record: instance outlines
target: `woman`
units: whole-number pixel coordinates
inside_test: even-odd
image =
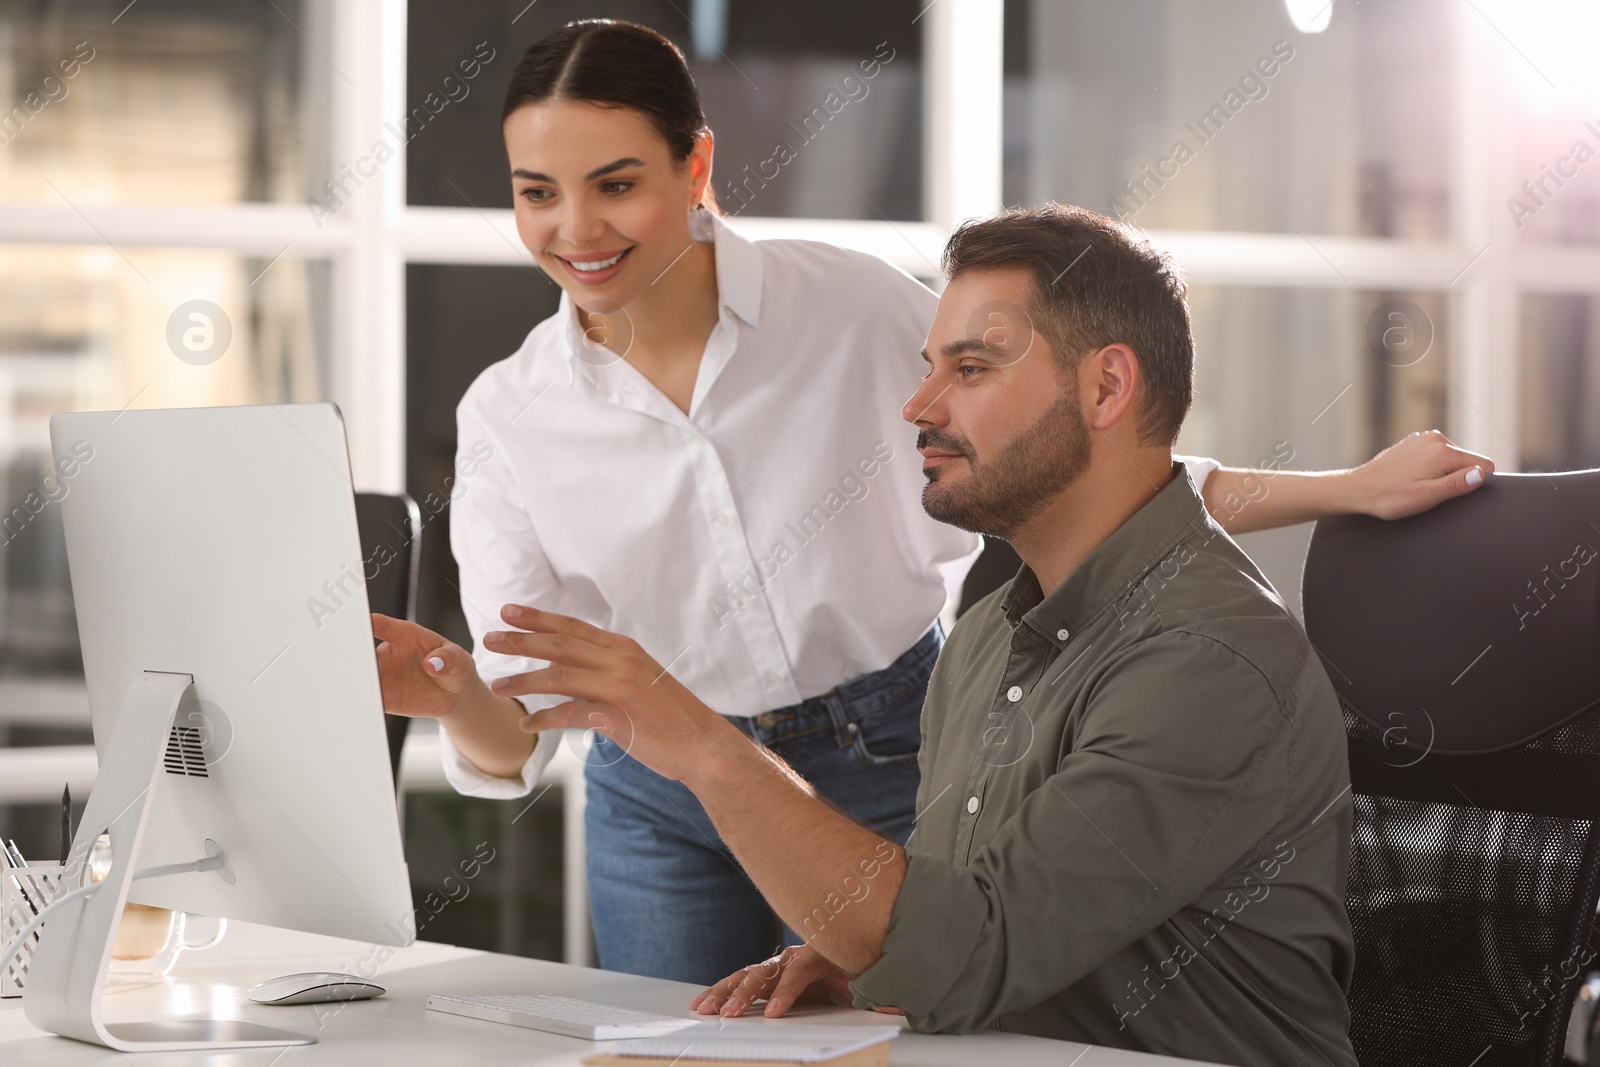
[[[447,778],[467,795],[509,798],[528,794],[553,752],[519,727],[523,714],[558,700],[512,695],[496,680],[545,665],[501,654],[484,634],[502,627],[502,605],[534,604],[635,636],[650,655],[758,742],[769,745],[845,812],[900,842],[913,828],[920,704],[942,637],[936,619],[979,551],[978,538],[927,518],[918,503],[923,477],[899,408],[921,379],[920,349],[938,299],[907,274],[873,257],[810,241],[747,242],[720,220],[710,188],[713,142],[681,52],[654,31],[627,22],[575,21],[527,50],[510,79],[503,124],[521,240],[563,293],[559,312],[534,328],[519,351],[481,374],[457,409],[463,477],[453,500],[451,532],[474,654],[417,625],[375,616],[386,708],[441,719]],[[601,964],[608,968],[707,984],[772,951],[780,927],[685,787],[643,769],[618,743],[597,737],[586,764],[588,873]],[[1277,475],[1272,491],[1225,515],[1236,528],[1302,520],[1337,509],[1373,509],[1390,493],[1414,511],[1465,488],[1464,472],[1488,464],[1433,437],[1410,440],[1347,477]],[[1219,499],[1253,475],[1194,460],[1190,470]]]

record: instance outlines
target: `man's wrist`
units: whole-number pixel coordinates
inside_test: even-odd
[[[703,736],[693,763],[693,772],[684,778],[683,784],[704,801],[706,791],[734,782],[749,774],[762,756],[755,743],[731,723],[719,716],[717,722],[709,728]]]

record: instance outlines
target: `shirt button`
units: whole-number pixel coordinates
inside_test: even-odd
[[[717,512],[713,517],[713,521],[718,525],[723,526],[729,525],[730,519],[726,512]]]
[[[1007,692],[1007,700],[1014,703],[1022,700],[1023,692],[1020,686],[1012,685]]]
[[[1059,641],[1067,641],[1070,635],[1068,629],[1062,628],[1055,633]]]
[[[770,672],[765,676],[768,684],[775,686],[781,683],[782,679],[781,676],[774,672]]]
[[[976,814],[979,808],[979,800],[975,795],[969,798],[966,806],[969,814]]]

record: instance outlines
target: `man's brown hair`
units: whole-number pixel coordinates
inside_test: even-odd
[[[1036,330],[1069,369],[1087,355],[1115,342],[1128,345],[1138,358],[1144,388],[1137,407],[1139,438],[1145,444],[1174,443],[1192,401],[1194,352],[1183,274],[1169,254],[1151,245],[1142,232],[1116,220],[1079,207],[1051,202],[1026,209],[1010,209],[990,218],[970,220],[959,226],[944,249],[943,269],[948,280],[973,270],[1020,268],[1031,273],[1034,286],[1027,312]]]

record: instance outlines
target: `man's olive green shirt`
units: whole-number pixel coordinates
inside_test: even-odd
[[[1354,1066],[1345,996],[1353,966],[1353,941],[1343,899],[1352,825],[1346,742],[1336,695],[1308,640],[1261,572],[1209,516],[1185,469],[1176,463],[1174,478],[1045,597],[1029,568],[962,616],[939,657],[924,710],[918,821],[909,845],[909,864],[880,960],[853,981],[857,1005],[898,1005],[918,1031],[968,1031],[989,1027],[1230,1064]]]

